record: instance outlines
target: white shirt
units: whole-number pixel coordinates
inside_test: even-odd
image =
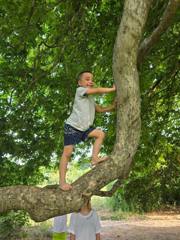
[[[60,216],[54,217],[53,227],[52,231],[56,233],[68,232],[67,231],[67,215],[64,215]]]
[[[100,233],[101,229],[100,221],[98,216],[95,210],[91,210],[89,214],[87,215],[83,215],[80,213],[72,213],[71,216],[69,230],[69,232],[75,235],[76,236],[76,240],[96,240],[96,234],[99,233]]]
[[[86,94],[87,88],[88,87],[78,87],[76,91],[76,93],[73,108],[72,112],[68,119],[67,118],[66,123],[77,129],[81,131],[86,131],[89,127],[93,125],[94,120],[95,116],[95,102],[93,96],[88,95]]]

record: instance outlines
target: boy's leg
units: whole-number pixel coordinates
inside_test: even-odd
[[[64,146],[64,148],[62,156],[60,162],[60,167],[59,171],[60,177],[59,175],[60,183],[60,187],[61,189],[66,191],[72,189],[72,186],[70,184],[66,183],[66,175],[68,162],[72,154],[73,150],[73,145],[67,145],[69,146]]]
[[[100,162],[107,160],[108,157],[99,158],[98,155],[100,151],[101,146],[105,137],[105,133],[101,130],[99,129],[95,129],[87,135],[89,136],[87,137],[93,138],[91,137],[95,138],[95,141],[93,147],[92,160],[92,164],[95,165],[99,163]]]

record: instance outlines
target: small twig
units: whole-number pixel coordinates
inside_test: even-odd
[[[154,45],[158,42],[161,36],[168,28],[172,22],[173,19],[175,15],[180,4],[179,0],[169,0],[168,4],[159,24],[155,29],[150,36],[144,39],[139,48],[138,57],[138,65],[140,65],[143,61],[146,56]]]

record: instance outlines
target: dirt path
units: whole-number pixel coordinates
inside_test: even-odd
[[[157,213],[146,214],[142,216],[134,215],[125,220],[118,221],[112,220],[101,220],[102,230],[101,236],[102,236],[101,240],[180,240],[180,212],[176,213],[172,212],[165,212],[159,213],[155,212]],[[45,229],[39,226],[27,227],[25,236],[29,236],[27,237],[15,240],[52,240],[51,233],[47,234],[47,226]],[[102,212],[98,212],[101,218],[102,219],[111,219],[113,213],[109,212],[103,211]],[[12,239],[7,239],[10,240]]]
[[[171,215],[159,215],[155,214],[157,215],[152,215],[146,216],[144,220],[135,219],[131,219],[126,221],[108,221],[110,220],[101,221],[102,225],[102,240],[180,240],[180,215],[175,214]]]

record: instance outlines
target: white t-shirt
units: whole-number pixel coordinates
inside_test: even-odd
[[[76,236],[76,240],[96,240],[96,234],[99,233],[100,233],[101,229],[100,221],[98,216],[95,210],[91,210],[89,214],[87,215],[83,215],[80,213],[72,213],[71,216],[70,221],[69,232],[75,235]]]
[[[52,231],[56,233],[67,232],[67,215],[64,215],[60,216],[54,217],[53,227]]]
[[[88,87],[78,87],[76,91],[76,93],[73,108],[72,112],[66,121],[66,123],[77,129],[81,131],[86,131],[89,127],[93,125],[94,120],[95,116],[95,102],[93,96],[89,95],[86,94],[87,88]]]

